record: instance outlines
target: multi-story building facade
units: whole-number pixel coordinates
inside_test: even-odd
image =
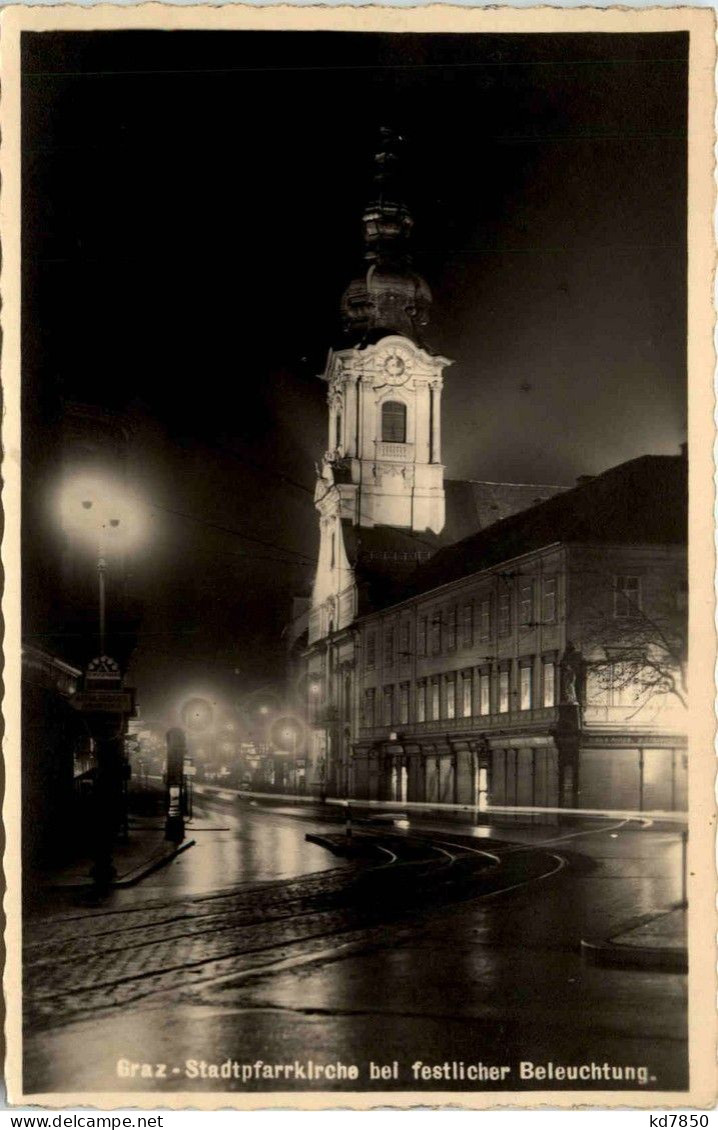
[[[531,499],[548,496],[563,488],[528,484],[445,482],[441,442],[441,403],[444,371],[451,362],[428,349],[423,337],[432,298],[428,286],[411,266],[410,241],[413,222],[399,183],[398,139],[382,130],[382,148],[375,158],[374,190],[363,214],[365,267],[349,285],[342,299],[343,340],[340,348],[330,351],[323,378],[328,386],[328,445],[318,468],[315,502],[321,524],[318,564],[305,626],[300,617],[288,632],[292,686],[304,683],[308,706],[308,782],[331,789],[346,788],[355,735],[356,687],[355,625],[358,617],[403,593],[408,577],[441,546],[501,514],[516,512]],[[299,651],[304,644],[305,679],[296,670]]]
[[[362,797],[458,804],[665,810],[685,807],[686,757],[682,671],[685,662],[686,526],[685,459],[647,456],[614,469],[584,485],[498,524],[439,553],[415,574],[409,598],[361,618],[357,623],[358,705],[350,793]]]
[[[363,215],[366,270],[347,287],[342,303],[345,339],[327,361],[328,441],[318,472],[315,501],[321,527],[318,563],[311,599],[288,631],[292,697],[299,690],[307,705],[307,787],[346,796],[442,803],[616,808],[681,808],[685,799],[685,763],[680,678],[684,647],[686,510],[685,458],[639,459],[575,486],[447,481],[442,461],[441,403],[447,359],[431,353],[423,339],[432,295],[409,260],[411,218],[400,191],[393,140],[384,132],[382,150],[376,157],[375,191]]]

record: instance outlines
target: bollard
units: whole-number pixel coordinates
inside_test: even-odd
[[[186,741],[184,731],[179,728],[172,728],[166,734],[167,748],[166,775],[166,807],[165,840],[178,844],[183,841],[185,833],[182,799],[184,759],[186,755]]]

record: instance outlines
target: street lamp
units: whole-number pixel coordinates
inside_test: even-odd
[[[127,548],[140,534],[140,509],[136,506],[131,506],[127,497],[117,485],[109,480],[79,476],[64,482],[60,494],[60,507],[61,523],[64,530],[89,544],[95,552],[98,583],[99,655],[105,655],[106,641],[106,579],[108,551],[112,543],[121,542],[123,548]]]
[[[73,706],[85,713],[95,745],[96,767],[93,794],[93,814],[91,835],[93,862],[91,874],[98,885],[105,887],[114,878],[113,851],[114,841],[124,818],[126,774],[124,740],[127,730],[127,717],[133,710],[131,694],[123,692],[119,667],[105,655],[106,641],[106,584],[107,552],[111,542],[121,537],[124,549],[141,532],[138,507],[130,509],[127,498],[112,481],[85,476],[77,476],[64,482],[59,493],[60,520],[64,532],[91,546],[96,556],[99,615],[99,658],[88,664],[85,674],[84,690],[73,699]],[[108,694],[108,682],[115,693]]]

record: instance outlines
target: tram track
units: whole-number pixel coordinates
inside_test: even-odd
[[[499,847],[492,851],[454,840],[392,830],[372,834],[389,860],[378,864],[311,875],[285,883],[278,881],[251,888],[193,899],[127,910],[127,922],[115,908],[88,916],[58,919],[59,936],[53,937],[53,922],[38,924],[44,936],[33,936],[31,925],[26,938],[24,994],[27,1023],[31,1029],[53,1026],[168,991],[179,979],[189,993],[200,985],[234,979],[243,981],[311,963],[336,960],[346,953],[386,944],[386,930],[415,929],[410,924],[450,902],[495,897],[550,877],[566,866],[566,858],[539,849],[523,861],[507,862]]]

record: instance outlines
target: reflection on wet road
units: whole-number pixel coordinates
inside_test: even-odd
[[[345,863],[303,839],[307,830],[337,832],[336,817],[289,806],[273,810],[232,799],[217,802],[204,799],[195,812],[198,845],[153,879],[152,889],[118,892],[124,899],[89,913],[71,909],[27,932],[26,1086],[37,1091],[66,1087],[93,1090],[262,1089],[263,1085],[185,1075],[187,1060],[340,1060],[362,1065],[361,1090],[375,1085],[367,1077],[370,1061],[462,1059],[514,1064],[521,1058],[593,1059],[650,1065],[651,1088],[681,1087],[685,1078],[685,979],[679,975],[599,970],[582,965],[579,940],[588,931],[600,931],[676,898],[676,838],[614,821],[575,837],[553,828],[486,839],[450,823],[401,831],[387,822],[376,832],[387,854]],[[173,1065],[166,1081],[118,1077],[117,1060],[139,1053],[145,1058]],[[390,1087],[416,1086],[405,1074]],[[211,824],[227,830],[201,832]]]

